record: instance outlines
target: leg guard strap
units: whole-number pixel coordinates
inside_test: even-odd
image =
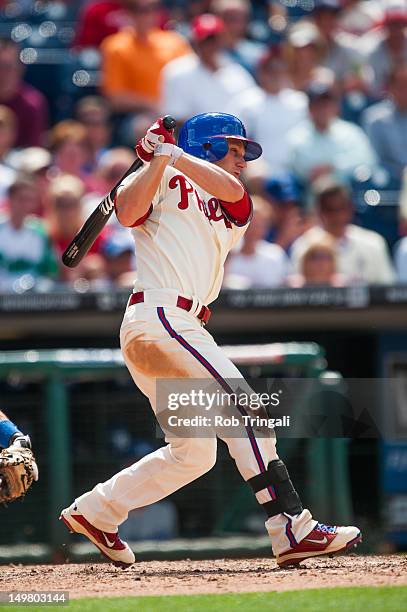
[[[300,498],[291,481],[286,466],[282,460],[278,459],[270,462],[268,465],[267,471],[253,477],[247,481],[252,488],[255,494],[271,485],[276,493],[276,499],[267,502],[262,504],[268,516],[271,517],[281,513],[286,513],[293,515],[301,513],[303,509]]]

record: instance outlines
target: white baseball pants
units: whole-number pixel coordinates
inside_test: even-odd
[[[195,316],[173,305],[177,294],[171,291],[145,291],[145,302],[128,307],[125,313],[120,334],[121,346],[127,366],[137,386],[149,398],[152,408],[156,413],[156,379],[181,378],[203,378],[214,377],[218,380],[241,379],[244,386],[243,377],[235,366],[226,356]],[[105,482],[97,484],[93,489],[76,500],[77,507],[90,523],[107,532],[115,532],[118,525],[125,521],[130,510],[157,502],[210,470],[216,462],[217,446],[216,438],[177,438],[166,439],[168,444],[121,471]],[[274,437],[256,437],[250,426],[246,436],[223,439],[242,476],[246,480],[266,470],[269,462],[278,458]],[[267,520],[266,527],[271,537],[274,553],[281,553],[307,535],[316,524],[308,510],[303,510],[302,514],[292,517],[281,514]],[[272,500],[271,492],[265,489],[255,495],[260,504]]]

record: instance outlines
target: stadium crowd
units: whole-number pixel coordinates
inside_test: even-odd
[[[217,111],[234,113],[243,120],[249,136],[262,144],[264,155],[247,170],[244,179],[253,198],[254,218],[240,245],[227,262],[224,285],[229,288],[330,285],[407,282],[407,0],[167,0],[48,0],[1,0],[0,5],[0,291],[50,290],[60,283],[70,283],[77,288],[131,287],[138,262],[131,233],[112,218],[79,267],[70,270],[61,264],[61,254],[88,215],[134,160],[133,146],[159,114],[172,114],[179,124],[197,113]]]

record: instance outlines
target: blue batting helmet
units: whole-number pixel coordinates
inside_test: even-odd
[[[236,117],[230,114],[215,112],[201,114],[193,117],[185,122],[180,132],[178,140],[178,145],[186,152],[201,159],[211,162],[216,162],[223,158],[228,152],[228,145],[227,138],[229,137],[243,141],[246,149],[244,159],[250,161],[258,158],[263,153],[260,144],[251,140],[246,137],[246,131],[242,122]]]

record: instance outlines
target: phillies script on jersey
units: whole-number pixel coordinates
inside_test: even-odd
[[[169,288],[179,289],[185,296],[195,296],[204,304],[210,303],[217,298],[221,287],[224,270],[224,263],[229,252],[243,235],[250,219],[252,207],[247,192],[239,202],[229,203],[221,201],[206,192],[184,174],[172,167],[167,167],[149,210],[144,216],[136,221],[132,231],[135,240],[138,268],[135,291],[150,289]],[[129,176],[122,184],[132,180]]]

